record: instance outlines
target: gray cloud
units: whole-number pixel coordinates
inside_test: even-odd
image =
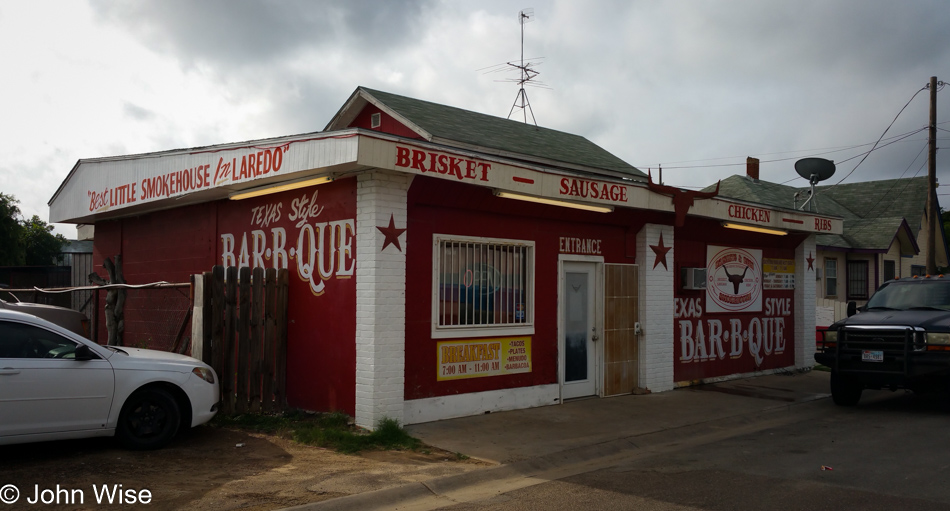
[[[652,166],[665,162],[765,155],[875,141],[909,96],[950,62],[950,46],[941,43],[950,20],[950,10],[935,0],[900,2],[850,0],[700,2],[540,2],[534,5],[535,19],[525,27],[525,54],[545,57],[540,79],[554,90],[527,90],[540,124],[586,136],[635,165]],[[477,76],[476,68],[516,59],[520,52],[517,10],[505,1],[474,4],[364,0],[344,2],[283,2],[217,1],[196,3],[177,1],[94,3],[100,15],[187,65],[201,61],[223,82],[239,83],[247,94],[267,94],[273,107],[261,121],[270,135],[318,130],[358,84],[504,116],[509,110],[516,90]],[[904,142],[874,153],[853,176],[866,179],[886,177],[908,166],[919,149],[916,142]],[[738,166],[673,170],[666,174],[683,185],[696,183],[697,174],[713,179],[743,170]],[[923,95],[899,118],[890,135],[914,130],[926,121]],[[784,161],[763,163],[763,175],[778,180],[789,173],[795,154],[762,157]],[[287,65],[293,55],[310,55],[327,73],[305,71]],[[383,66],[402,76],[396,83],[387,83],[371,70]],[[831,154],[845,160],[861,150]],[[469,69],[455,59],[469,59]]]
[[[124,28],[156,51],[174,55],[186,65],[192,65],[199,62],[216,66],[267,66],[307,49],[322,49],[393,52],[417,39],[423,12],[431,2],[407,0],[352,0],[344,2],[221,0],[195,2],[186,0],[111,1],[94,0],[90,3],[102,20]]]
[[[138,121],[147,121],[155,118],[154,112],[134,104],[127,102],[123,104],[123,112],[125,116]]]
[[[633,165],[655,169],[662,162],[666,183],[686,187],[704,186],[743,170],[746,155],[762,158],[762,178],[780,182],[795,178],[793,161],[804,156],[823,156],[840,162],[836,180],[850,172],[870,146],[832,150],[875,141],[910,98],[933,74],[950,82],[950,45],[945,44],[950,12],[943,0],[810,0],[574,1],[538,0],[532,3],[536,19],[525,26],[525,56],[544,57],[540,79],[552,89],[527,89],[534,113],[540,125],[585,136]],[[16,166],[0,169],[0,186],[21,186],[8,176],[45,166],[55,169],[45,181],[57,184],[77,158],[150,151],[319,131],[358,85],[505,117],[512,105],[518,87],[502,80],[515,73],[486,75],[479,69],[517,59],[521,52],[518,7],[505,0],[352,0],[348,1],[262,0],[90,0],[94,22],[106,32],[129,38],[129,47],[141,45],[182,70],[183,81],[150,80],[159,70],[122,64],[151,89],[144,93],[131,85],[108,96],[115,99],[79,114],[65,111],[60,131],[34,128],[38,136],[73,145],[55,162],[48,160],[48,147],[20,147],[6,154],[16,156]],[[19,74],[15,65],[9,69],[20,83],[35,82],[32,104],[43,105],[62,92],[46,86],[70,82],[96,86],[56,65],[79,58],[89,69],[110,67],[126,53],[67,55],[72,25],[57,40],[39,40],[53,64]],[[920,175],[924,132],[873,152],[848,181]],[[927,124],[927,91],[917,96],[888,132],[888,137],[911,132]],[[90,112],[120,112],[113,130],[86,130]],[[194,116],[194,98],[216,95],[213,108]],[[938,97],[938,122],[950,121],[950,95]],[[950,164],[938,152],[938,176],[950,184]],[[16,10],[2,5],[0,23],[33,23],[8,17]],[[941,145],[950,149],[949,132],[940,131]],[[83,133],[73,142],[67,133]]]

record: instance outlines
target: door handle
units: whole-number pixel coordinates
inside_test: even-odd
[[[596,331],[596,327],[593,327],[592,330],[593,334],[591,338],[592,341],[595,342],[599,340],[599,336],[597,336]]]
[[[20,371],[12,368],[7,367],[9,368],[6,368],[0,369],[0,375],[15,375],[20,373]]]

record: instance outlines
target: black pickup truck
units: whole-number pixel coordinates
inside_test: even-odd
[[[850,406],[857,404],[864,388],[897,390],[903,388],[917,392],[950,391],[950,277],[918,277],[893,280],[883,284],[864,306],[857,308],[849,302],[848,318],[836,322],[825,331],[815,356],[817,362],[831,369],[831,389],[833,400],[837,405]]]

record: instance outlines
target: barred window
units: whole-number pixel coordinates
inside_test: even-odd
[[[532,242],[478,238],[437,238],[435,247],[436,301],[434,305],[434,323],[438,329],[452,329],[498,327],[529,327],[533,321],[533,269],[534,247]]]
[[[847,278],[848,280],[847,299],[867,299],[869,294],[868,287],[868,261],[864,260],[847,261]]]

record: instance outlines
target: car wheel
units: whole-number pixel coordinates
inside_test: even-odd
[[[116,434],[123,446],[132,449],[140,450],[157,449],[169,443],[176,433],[180,423],[180,412],[177,402],[168,392],[159,388],[146,388],[135,392],[127,400],[123,407],[119,417]]]
[[[833,402],[839,406],[855,406],[860,400],[863,390],[862,385],[842,376],[835,371],[831,373],[830,383]]]

